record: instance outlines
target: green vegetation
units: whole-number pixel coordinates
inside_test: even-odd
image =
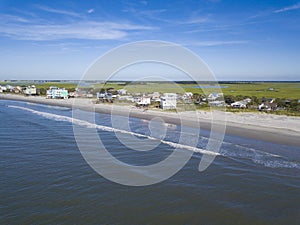
[[[227,88],[220,88],[224,95],[241,96],[255,96],[258,98],[266,97],[264,98],[275,98],[296,99],[300,99],[300,82],[293,82],[289,83],[281,82],[255,82],[251,83],[223,83],[219,85]],[[109,88],[111,87],[117,90],[118,89],[125,88],[129,92],[151,93],[154,92],[175,92],[179,93],[188,92],[203,94],[203,89],[206,92],[212,91],[216,91],[215,85],[212,85],[212,88],[208,88],[209,84],[205,83],[193,84],[162,83],[149,82],[147,83],[133,83],[121,84],[115,83],[105,84],[106,85],[101,84],[93,85],[96,89],[101,87],[105,88]],[[198,85],[205,86],[205,89],[197,88]]]
[[[106,84],[98,84],[94,85],[94,88],[97,89],[103,88],[105,89],[109,88],[113,88],[116,90],[121,89],[125,89],[130,93],[149,93],[158,92],[165,93],[167,92],[184,93],[186,89],[179,84],[173,83],[158,83],[154,82],[140,83],[131,83],[129,82],[125,84],[116,84],[112,83]]]
[[[300,83],[280,83],[282,82],[271,83],[255,82],[257,83],[235,84],[224,84],[229,87],[227,88],[222,89],[224,95],[231,95],[235,96],[239,95],[248,96],[255,96],[258,98],[263,98],[261,97],[270,98],[277,98],[296,99],[300,99]]]

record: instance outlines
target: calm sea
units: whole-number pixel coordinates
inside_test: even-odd
[[[226,135],[220,153],[208,169],[200,173],[198,167],[202,154],[196,151],[183,169],[167,180],[157,184],[141,187],[130,187],[114,183],[97,174],[84,160],[76,144],[71,123],[72,111],[66,108],[49,106],[13,101],[0,101],[0,170],[1,174],[0,209],[0,224],[300,224],[300,148],[281,145]],[[115,133],[107,129],[98,129],[98,133],[105,141],[105,145],[115,157],[125,162],[137,165],[148,165],[164,159],[175,149],[170,145],[161,143],[156,149],[136,154],[117,140]],[[130,118],[131,131],[147,135],[148,122],[135,118]],[[96,114],[96,123],[105,127],[110,127],[110,116],[105,114]],[[179,126],[171,126],[166,137],[170,142],[177,142]],[[205,147],[209,133],[202,130],[198,148]]]

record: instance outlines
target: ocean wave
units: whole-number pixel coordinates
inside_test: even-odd
[[[26,102],[27,105],[29,105],[41,107],[49,109],[53,109],[63,111],[70,111],[73,110],[67,107],[61,106],[48,105],[37,103],[30,102]]]
[[[133,135],[139,137],[146,138],[150,140],[154,140],[159,141],[164,144],[166,144],[172,147],[177,148],[189,150],[203,154],[211,155],[215,155],[216,156],[221,154],[214,152],[199,148],[181,144],[169,141],[161,140],[154,137],[142,134],[129,131],[101,125],[91,123],[87,121],[81,120],[66,116],[60,115],[45,112],[37,111],[29,108],[18,106],[10,105],[7,107],[28,111],[37,115],[41,116],[45,118],[50,119],[57,121],[63,121],[71,123],[88,128],[98,129],[103,131],[112,132],[116,132],[124,134]]]
[[[269,160],[261,159],[255,159],[255,157],[252,161],[255,163],[260,164],[266,167],[273,168],[287,168],[300,169],[300,164],[298,162],[294,162],[283,160],[279,160],[273,159]]]
[[[300,163],[298,162],[291,161],[279,155],[270,153],[252,148],[234,144],[226,142],[227,143],[223,143],[223,148],[221,148],[220,154],[226,157],[229,157],[243,159],[247,159],[257,164],[263,165],[263,166],[271,168],[293,168],[300,169]]]
[[[274,154],[262,151],[252,148],[243,146],[228,142],[223,142],[222,147],[219,153],[214,152],[210,151],[204,149],[186,145],[165,140],[161,140],[154,137],[142,134],[129,131],[101,125],[96,124],[66,116],[51,113],[43,112],[24,107],[12,105],[8,105],[8,107],[27,111],[43,117],[49,119],[57,121],[63,121],[67,122],[88,128],[98,129],[103,131],[112,132],[116,132],[135,136],[145,138],[151,140],[159,141],[164,144],[166,144],[174,148],[186,149],[187,150],[203,154],[207,154],[211,155],[220,156],[250,160],[256,164],[259,164],[271,168],[293,168],[300,169],[300,162],[291,161],[279,155]],[[204,137],[200,138],[209,139]]]

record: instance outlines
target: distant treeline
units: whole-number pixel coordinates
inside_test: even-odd
[[[220,81],[154,81],[139,81],[121,80],[115,81],[109,80],[111,81],[91,80],[3,80],[3,82],[8,83],[21,83],[19,84],[26,83],[74,83],[76,84],[84,82],[87,83],[121,83],[125,84],[134,83],[138,84],[153,83],[168,83],[189,84],[199,84],[197,83],[206,84],[211,84],[215,85],[219,83],[220,84],[244,84],[265,83],[300,83],[300,79],[299,81],[246,81],[228,81],[224,80]]]

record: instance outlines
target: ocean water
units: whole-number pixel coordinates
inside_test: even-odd
[[[226,135],[220,151],[211,165],[203,172],[198,172],[198,166],[208,140],[209,132],[204,130],[200,132],[200,137],[196,148],[192,149],[188,146],[182,145],[182,151],[195,151],[192,157],[180,171],[170,178],[162,182],[148,186],[132,187],[114,183],[97,174],[86,162],[78,149],[73,132],[72,122],[82,126],[88,126],[86,122],[72,120],[72,111],[66,108],[12,101],[0,101],[0,169],[1,173],[0,210],[0,224],[300,224],[300,148]],[[116,136],[116,132],[129,136],[133,134],[140,138],[146,138],[150,135],[148,121],[130,117],[131,132],[111,129],[110,115],[96,114],[95,118],[97,131],[107,148],[114,157],[129,164],[143,166],[158,162],[169,156],[178,142],[180,133],[180,126],[168,126],[166,138],[153,150],[144,152],[137,152],[122,144]]]

